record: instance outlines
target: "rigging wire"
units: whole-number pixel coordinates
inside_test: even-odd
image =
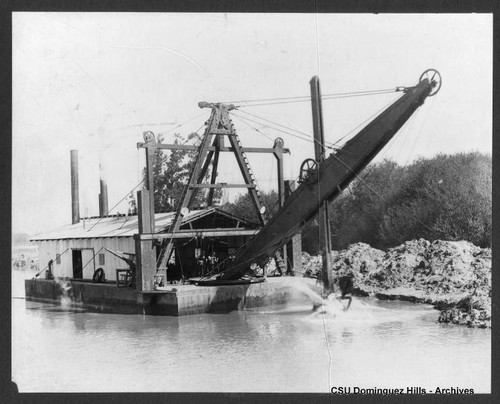
[[[382,160],[386,156],[388,152],[394,145],[397,141],[397,139],[403,137],[396,134],[389,142],[384,148],[382,152],[377,156]],[[412,115],[401,130],[401,132],[405,130],[410,131],[415,121],[415,115]],[[370,176],[374,170],[376,166],[375,164],[371,163],[367,168],[365,173],[362,178],[364,180]],[[359,182],[353,186],[351,190],[357,189],[357,187],[361,185],[361,182]],[[395,168],[395,165],[391,170],[389,175],[390,179]],[[409,137],[405,136],[404,138],[405,140]]]
[[[275,130],[289,135],[309,142],[313,142],[314,141],[310,138],[305,138],[301,136],[286,131],[282,129],[273,127],[269,125],[266,125]],[[236,114],[233,113],[233,116],[237,116],[239,118],[243,120],[245,120],[261,125],[265,125],[253,119]]]
[[[268,140],[273,141],[273,139],[269,136],[257,128],[251,125],[247,122],[237,115],[233,114],[233,116],[237,118],[238,120],[257,132],[267,138]]]
[[[369,122],[376,116],[382,112],[384,110],[390,105],[396,101],[400,96],[398,94],[398,96],[394,98],[373,114],[366,119],[351,130],[343,136],[333,143],[333,145],[337,145],[344,139],[350,135],[355,131],[363,126]]]
[[[303,102],[311,100],[311,95],[305,96],[280,97],[272,98],[267,98],[247,100],[226,101],[224,104],[236,104],[235,107],[249,107],[254,106],[278,104],[282,103],[299,102]],[[324,94],[322,95],[322,99],[332,99],[352,97],[368,95],[373,95],[401,91],[399,87],[395,89],[393,88],[387,89],[371,90],[351,92],[334,93]],[[253,105],[236,105],[241,103]],[[258,102],[260,104],[253,104],[252,103]]]
[[[170,133],[175,130],[197,119],[207,114],[206,113],[204,110],[204,112],[194,117],[193,117],[186,121],[182,123],[177,125],[178,126],[173,127],[168,130],[164,132],[165,135]],[[203,123],[202,128],[204,125]]]
[[[385,94],[399,91],[396,90],[393,89],[389,91],[374,92],[368,93],[364,93],[345,95],[330,96],[330,97],[326,96],[322,96],[322,100],[328,100],[346,98],[365,96],[374,95]],[[237,109],[242,108],[262,106],[272,105],[287,104],[302,102],[306,102],[310,99],[305,99],[301,100],[279,101],[273,102],[263,103],[243,105],[236,105]]]
[[[243,110],[238,111],[248,115],[266,122],[281,127],[278,128],[268,125],[271,128],[302,140],[314,143],[318,143],[318,140],[314,139],[311,135],[304,132],[279,123],[270,120],[266,118]],[[339,148],[335,147],[344,139],[366,123],[368,122],[382,111],[387,108],[387,106],[395,102],[398,97],[397,96],[380,109],[350,131],[345,135],[333,143],[329,142],[325,142],[324,147],[330,149],[335,150]],[[233,113],[234,116],[238,116],[240,118],[246,119],[257,124],[263,125],[262,123],[250,118],[246,117],[241,117],[240,115]],[[305,135],[307,137],[300,136],[289,131],[295,132],[301,135]],[[280,128],[288,129],[286,131]]]
[[[310,137],[311,135],[307,133],[290,127],[279,123],[274,121],[272,121],[257,114],[253,114],[249,112],[245,111],[239,111],[245,114],[250,115],[254,117],[273,124],[284,128],[298,133],[302,135],[304,135]]]
[[[410,147],[408,153],[407,157],[404,161],[403,167],[407,165],[410,158],[411,152],[413,150],[413,146],[416,142],[421,133],[422,128],[423,124],[428,116],[431,108],[428,108],[420,125],[419,129],[416,130],[416,135],[413,140],[412,147]],[[386,155],[390,149],[392,147],[396,144],[398,139],[403,138],[403,143],[400,147],[401,150],[403,150],[410,136],[401,136],[395,135],[391,140],[381,155]],[[411,133],[414,127],[417,120],[417,115],[412,115],[407,123],[403,129],[407,133]],[[362,178],[363,181],[367,179],[372,173],[376,167],[375,163],[371,165],[365,174]],[[389,178],[391,178],[397,164],[394,164],[389,174]],[[354,190],[362,184],[362,181],[359,181],[352,189]],[[431,100],[428,107],[432,107],[433,100]]]
[[[307,138],[288,132],[282,130],[277,128],[272,127],[268,125],[266,126],[268,126],[272,129],[282,132],[291,136],[307,142],[315,144],[316,143],[320,144],[318,143],[320,142],[316,139],[312,138]],[[247,120],[255,123],[260,125],[264,125],[262,123],[254,120],[250,118],[248,118],[233,114],[233,116],[237,116],[241,120]],[[325,142],[324,148],[329,149],[335,151],[339,150],[339,147],[329,144]]]

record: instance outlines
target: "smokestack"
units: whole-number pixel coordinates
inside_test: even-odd
[[[79,193],[78,170],[78,150],[70,150],[71,162],[71,188],[72,210],[72,224],[79,223],[80,219],[79,202]]]
[[[100,217],[102,217],[108,214],[108,198],[107,185],[105,177],[105,172],[104,167],[102,162],[99,163],[100,179],[100,183],[99,206],[99,213]]]

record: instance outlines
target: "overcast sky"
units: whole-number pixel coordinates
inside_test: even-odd
[[[314,74],[320,76],[322,94],[384,89],[415,85],[425,69],[434,68],[441,72],[443,84],[439,93],[426,101],[379,158],[390,157],[404,165],[421,156],[476,150],[491,154],[492,134],[492,14],[376,15],[360,14],[196,14],[143,13],[13,13],[13,232],[35,233],[71,222],[70,149],[79,149],[81,215],[98,215],[99,159],[105,164],[110,208],[139,183],[144,162],[143,151],[135,148],[145,130],[166,134],[168,142],[176,131],[185,135],[196,130],[203,133],[203,124],[211,111],[197,108],[199,100],[215,102],[303,96],[309,95],[309,81]],[[285,162],[285,177],[295,179],[303,160],[314,155],[312,142],[298,137],[312,137],[311,107],[309,102],[248,107],[236,112],[233,121],[244,145],[272,146],[274,137],[282,137],[293,153]],[[336,142],[399,95],[391,94],[323,101],[326,142]],[[264,191],[276,187],[275,161],[272,156],[249,156],[259,185]],[[225,155],[218,180],[222,182],[242,182],[236,167]],[[265,122],[248,113],[279,123],[285,133],[255,122]],[[124,213],[127,206],[121,205],[117,209]]]

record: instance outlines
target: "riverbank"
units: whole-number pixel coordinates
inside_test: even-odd
[[[409,241],[384,252],[363,243],[351,244],[347,250],[332,251],[334,283],[342,276],[350,274],[354,276],[354,294],[360,296],[373,295],[380,299],[389,300],[399,300],[431,304],[441,312],[438,321],[442,323],[450,323],[482,328],[491,328],[491,249],[478,247],[466,241],[447,241],[437,240],[432,243],[423,239]],[[306,276],[316,276],[321,273],[321,257],[303,255],[303,266]]]

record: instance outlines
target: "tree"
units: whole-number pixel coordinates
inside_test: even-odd
[[[155,212],[168,212],[175,211],[180,200],[185,186],[188,182],[190,173],[195,161],[196,151],[174,150],[165,151],[157,148],[154,155],[153,168],[153,172],[155,184],[154,188]],[[174,144],[182,144],[200,137],[197,133],[191,133],[186,138],[179,134],[174,134]],[[200,189],[195,200],[194,207],[198,207],[204,204],[206,200],[206,192]],[[157,136],[158,142],[162,142],[164,137],[162,133]],[[220,190],[216,190],[215,197],[219,197],[221,192]],[[204,180],[211,174],[209,169]],[[142,176],[146,177],[146,170]]]
[[[249,194],[245,193],[246,194],[239,194],[233,203],[227,203],[221,208],[229,213],[230,213],[253,222],[259,222],[258,216]],[[269,192],[265,192],[261,191],[260,193],[262,200],[267,212],[268,217],[270,217],[276,213],[279,207],[278,198],[278,194],[274,189]]]

